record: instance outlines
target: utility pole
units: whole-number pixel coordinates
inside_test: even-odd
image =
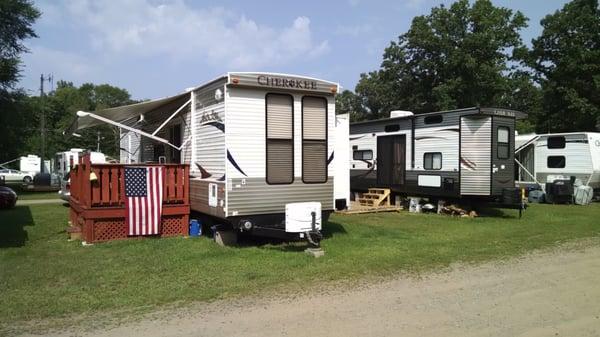
[[[42,163],[44,161],[46,153],[46,125],[44,97],[44,83],[45,79],[43,74],[41,74],[40,79],[40,107],[41,113],[40,122],[41,144],[40,155],[41,153]]]
[[[42,163],[42,171],[44,166],[43,164],[46,157],[46,137],[47,133],[46,122],[45,103],[44,82],[48,81],[53,90],[53,76],[54,75],[50,74],[45,77],[44,78],[44,74],[40,74],[40,111],[41,109],[40,125],[41,147],[40,152]]]

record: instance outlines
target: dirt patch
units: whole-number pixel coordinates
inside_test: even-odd
[[[519,258],[476,266],[457,265],[444,272],[428,274],[419,278],[402,276],[372,284],[358,284],[351,288],[331,289],[316,289],[314,294],[288,295],[277,297],[217,301],[209,304],[197,304],[146,316],[138,321],[107,329],[86,331],[85,327],[54,333],[61,336],[87,335],[108,336],[282,336],[475,336],[600,336],[600,242],[593,240],[547,252],[535,253]]]

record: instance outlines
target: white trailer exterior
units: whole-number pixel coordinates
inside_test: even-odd
[[[335,209],[342,209],[350,207],[350,145],[349,138],[350,118],[349,114],[336,115],[335,130],[335,143],[333,163],[334,171],[334,193],[336,202]]]
[[[520,135],[516,136],[515,158],[519,165],[516,178],[518,184],[523,185],[539,184],[543,188],[546,182],[551,182],[556,179],[569,179],[572,175],[594,189],[596,194],[600,189],[600,133],[582,132],[572,132],[574,133],[534,134]]]
[[[307,202],[320,202],[324,221],[334,207],[334,169],[333,165],[336,121],[335,112],[335,96],[340,89],[337,83],[302,76],[270,73],[235,72],[227,74],[175,96],[92,113],[80,111],[78,121],[70,129],[75,130],[105,122],[121,128],[121,163],[164,162],[189,163],[191,172],[190,201],[192,210],[237,228],[259,235],[270,235],[285,231],[285,204]]]

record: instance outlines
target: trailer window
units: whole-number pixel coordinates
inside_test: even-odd
[[[566,164],[566,160],[565,156],[548,156],[547,159],[547,167],[550,168],[565,168]]]
[[[305,96],[302,100],[302,175],[303,183],[323,183],[327,181],[327,100],[322,97],[317,97]]]
[[[442,123],[443,119],[443,116],[441,115],[435,115],[431,116],[428,116],[424,118],[424,123],[427,124],[435,124]]]
[[[509,157],[509,150],[510,146],[509,137],[510,131],[508,127],[498,127],[497,132],[497,158],[500,159],[508,159]]]
[[[555,136],[553,137],[548,137],[547,142],[547,147],[550,149],[564,149],[566,144],[566,141],[564,136]]]
[[[353,159],[356,160],[372,160],[373,158],[373,154],[372,150],[355,150],[357,151],[353,151]]]
[[[291,184],[294,178],[293,169],[293,97],[290,95],[276,94],[266,94],[266,180],[268,184]]]
[[[384,127],[384,131],[387,132],[395,132],[400,130],[400,125],[396,124],[390,124],[392,125],[387,125]]]
[[[429,153],[425,153],[424,156],[424,169],[431,170],[441,170],[442,166],[442,154],[439,152],[431,152]]]

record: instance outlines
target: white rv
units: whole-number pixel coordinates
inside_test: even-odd
[[[406,111],[391,111],[390,118],[354,123],[350,125],[351,177],[351,187],[353,191],[363,192],[372,187],[390,188],[394,194],[409,196],[425,196],[437,198],[466,198],[486,200],[497,200],[502,196],[505,189],[514,189],[514,141],[515,119],[525,117],[523,112],[494,108],[469,108],[463,109],[414,115]]]
[[[335,128],[335,140],[333,164],[334,173],[333,176],[335,177],[334,182],[335,208],[338,210],[342,210],[350,207],[350,172],[349,168],[350,158],[348,150],[350,146],[349,138],[350,118],[349,114],[341,114],[336,115]]]
[[[257,235],[279,236],[283,233],[292,233],[284,236],[304,237],[311,228],[319,229],[334,207],[334,170],[333,166],[335,133],[335,96],[340,89],[337,83],[301,76],[281,74],[236,72],[224,75],[178,95],[141,103],[93,112],[80,112],[70,131],[107,123],[117,126],[121,131],[121,163],[152,162],[189,163],[191,172],[190,201],[192,210],[211,217],[218,223]],[[291,210],[286,215],[286,205]]]
[[[519,166],[517,172],[517,182],[521,185],[540,185],[543,189],[546,182],[552,182],[557,179],[569,179],[573,176],[584,184],[593,188],[596,194],[600,191],[600,133],[582,132],[545,134],[540,135],[532,134],[516,136],[515,157]]]

